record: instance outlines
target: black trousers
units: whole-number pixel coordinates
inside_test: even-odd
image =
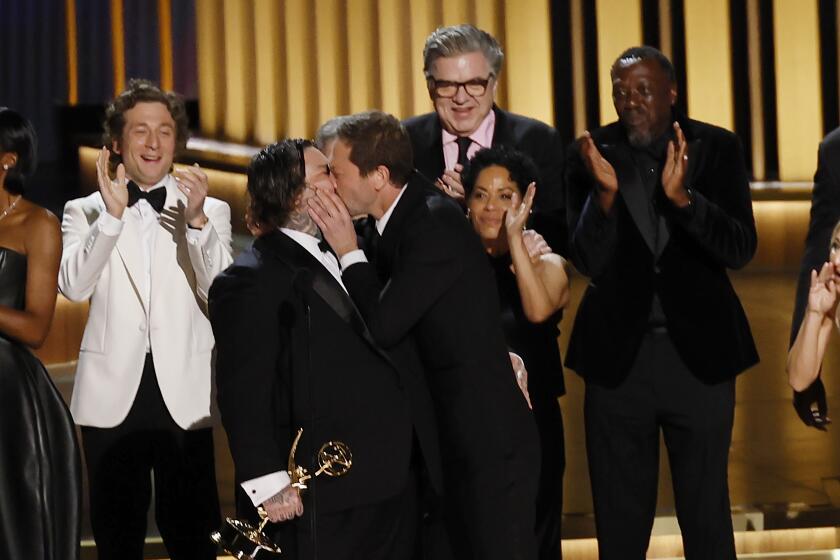
[[[686,560],[736,560],[728,490],[727,468],[734,409],[734,379],[713,385],[706,385],[693,376],[681,360],[667,333],[647,333],[644,338],[636,360],[628,376],[618,387],[610,388],[587,383],[585,399],[585,419],[587,450],[592,486],[600,560],[644,560],[655,514],[658,476],[660,428],[663,433],[671,467],[677,517],[682,533]]]
[[[553,391],[534,391],[531,395],[534,417],[539,437],[541,453],[540,471],[536,503],[536,531],[539,560],[558,560],[562,559],[561,540],[561,530],[563,499],[563,479],[565,467],[565,458],[563,420],[560,405]]]
[[[153,472],[155,499],[155,519],[168,552],[173,560],[216,559],[216,547],[209,539],[209,534],[221,525],[216,482],[212,429],[184,430],[175,423],[164,404],[157,381],[151,354],[147,354],[139,389],[129,414],[119,426],[112,428],[82,427],[83,444],[88,472],[92,526],[99,560],[142,560],[147,526],[147,512],[151,497]]]

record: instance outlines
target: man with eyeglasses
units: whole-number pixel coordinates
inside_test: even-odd
[[[502,110],[493,104],[504,55],[497,39],[470,24],[438,28],[427,38],[424,50],[424,70],[435,112],[411,118],[404,122],[413,146],[415,167],[447,194],[463,203],[464,192],[459,175],[469,160],[480,148],[505,145],[526,153],[537,163],[541,179],[537,184],[533,215],[529,226],[544,236],[555,252],[566,255],[565,203],[562,188],[562,143],[557,131],[541,122]],[[538,430],[542,455],[536,514],[540,558],[556,560],[560,557],[563,473],[565,468],[563,422],[558,398],[566,392],[561,374],[550,381],[553,390],[541,392],[552,398],[533,403],[533,413]]]
[[[502,47],[492,35],[471,25],[463,24],[438,28],[427,38],[424,49],[424,71],[430,96],[434,105],[434,112],[410,118],[403,123],[410,136],[415,156],[415,167],[444,192],[464,205],[464,192],[460,176],[465,165],[479,149],[502,145],[512,147],[529,155],[538,166],[541,180],[538,184],[531,224],[559,254],[566,255],[565,207],[562,186],[562,141],[556,130],[542,122],[502,110],[494,102],[504,56]]]

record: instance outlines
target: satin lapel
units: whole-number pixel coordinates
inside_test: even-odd
[[[618,177],[619,191],[634,221],[642,235],[651,252],[656,254],[655,232],[651,222],[647,194],[636,166],[630,157],[615,145],[605,144],[597,146],[602,154],[613,166]]]
[[[279,258],[285,261],[295,269],[304,269],[312,275],[312,289],[332,310],[358,334],[372,343],[372,338],[358,311],[349,296],[342,287],[323,265],[306,250],[293,240],[281,232],[262,237],[257,243],[266,247]]]
[[[377,259],[384,258],[388,264],[388,276],[390,276],[390,268],[396,253],[405,221],[415,205],[423,203],[423,191],[426,180],[421,174],[413,173],[404,189],[406,189],[396,206],[387,223],[379,244]]]
[[[132,209],[126,208],[124,215],[125,222],[116,244],[117,250],[130,278],[137,297],[145,310],[145,304],[143,295],[145,292],[146,276],[144,272],[141,234],[142,228],[140,219]]]
[[[513,145],[514,143],[509,133],[508,121],[506,113],[494,105],[493,110],[495,114],[495,121],[493,133],[492,144],[493,147],[504,145]]]

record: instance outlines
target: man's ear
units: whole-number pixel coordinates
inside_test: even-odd
[[[111,150],[112,152],[117,154],[121,154],[121,152],[120,145],[118,140],[113,140],[112,142],[112,146]]]
[[[676,83],[672,83],[669,89],[670,104],[671,106],[675,105],[677,99],[678,93],[677,87]]]
[[[384,165],[379,165],[373,170],[371,174],[375,177],[375,181],[374,186],[375,190],[379,191],[383,188],[390,183],[390,170]]]

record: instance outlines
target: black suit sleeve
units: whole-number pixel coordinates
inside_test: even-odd
[[[216,342],[216,379],[218,404],[239,480],[247,480],[285,469],[289,444],[279,445],[277,435],[282,428],[278,423],[277,396],[282,394],[279,368],[282,350],[288,347],[287,337],[279,322],[279,294],[283,286],[264,287],[254,275],[253,269],[237,268],[216,278],[210,292],[210,316]]]
[[[818,166],[815,174],[808,232],[797,285],[795,307],[792,321],[790,341],[793,342],[799,329],[807,302],[807,296],[810,285],[810,272],[814,269],[818,270],[828,257],[832,230],[840,218],[840,177],[835,163],[840,156],[840,144],[828,140],[820,144],[818,155]]]
[[[695,186],[692,207],[686,210],[674,208],[673,213],[676,222],[704,249],[723,266],[734,269],[743,268],[752,258],[758,244],[752,208],[750,188],[740,143],[734,135],[728,134],[719,138],[720,145],[716,147],[715,157],[703,163],[705,169],[701,171],[699,181],[709,180],[714,181],[715,185],[686,185],[687,189]],[[710,193],[707,197],[703,192]]]
[[[376,342],[385,348],[391,348],[403,340],[437,300],[457,281],[464,268],[461,247],[464,242],[462,236],[471,233],[461,227],[444,228],[434,220],[430,219],[406,224],[401,242],[399,263],[395,266],[387,285],[382,289],[373,265],[366,262],[354,264],[344,270],[342,276],[347,289],[363,316]],[[453,208],[445,219],[462,221],[457,226],[469,227],[461,214]]]
[[[567,200],[566,207],[570,232],[570,258],[579,272],[591,278],[596,278],[604,272],[613,257],[617,233],[616,205],[619,201],[618,196],[609,214],[605,214],[597,202],[594,182],[579,153],[579,145],[576,141],[568,150],[565,179]]]

